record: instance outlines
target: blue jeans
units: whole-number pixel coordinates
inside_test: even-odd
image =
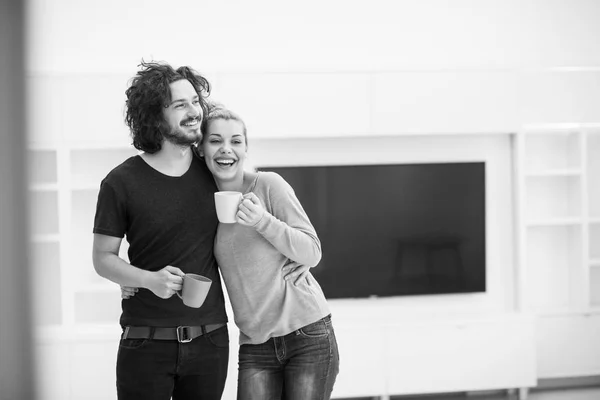
[[[324,318],[284,336],[271,338],[267,342],[256,345],[245,344],[240,346],[239,353],[238,400],[326,400],[330,398],[334,383],[339,371],[339,357],[337,344],[330,316]]]
[[[117,391],[119,400],[208,400],[221,400],[227,374],[229,351],[229,338],[227,326],[221,328],[198,337],[187,343],[180,343],[175,340],[129,339],[121,339],[117,359]]]

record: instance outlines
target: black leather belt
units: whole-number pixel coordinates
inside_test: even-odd
[[[181,343],[186,343],[200,336],[218,329],[226,325],[227,324],[222,323],[220,324],[213,324],[198,326],[159,327],[135,326],[126,326],[121,339],[145,339],[149,338],[157,340],[176,340]]]

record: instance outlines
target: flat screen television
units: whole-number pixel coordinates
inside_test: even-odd
[[[381,165],[272,167],[264,166],[259,169],[277,172],[291,184],[315,228],[321,241],[323,253],[321,263],[311,271],[319,282],[328,299],[486,292],[485,189],[485,162],[460,162]]]

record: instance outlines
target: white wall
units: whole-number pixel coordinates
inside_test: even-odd
[[[72,0],[31,0],[28,5],[28,38],[27,54],[29,142],[32,147],[111,144],[127,145],[129,140],[122,116],[126,81],[135,74],[140,60],[164,60],[176,65],[190,65],[208,76],[213,85],[213,97],[237,111],[248,121],[251,155],[257,162],[276,155],[263,150],[284,138],[279,157],[294,147],[297,162],[303,162],[299,149],[306,153],[306,161],[325,156],[318,150],[337,151],[332,158],[339,160],[347,156],[346,149],[372,137],[384,146],[391,141],[399,146],[398,134],[480,134],[516,132],[524,123],[600,122],[600,22],[600,1],[591,0],[440,0],[303,1],[287,6],[275,1],[223,2],[185,0],[167,6],[159,0],[84,2]],[[514,309],[514,276],[498,267],[502,279],[495,282],[494,301],[483,300],[476,306],[491,311]],[[440,140],[437,154],[459,152],[462,142]],[[351,152],[365,163],[374,162],[379,155],[372,146],[368,152]],[[434,308],[445,301],[418,303],[415,309]],[[418,147],[429,143],[416,137],[408,141]],[[501,234],[510,236],[510,226]]]

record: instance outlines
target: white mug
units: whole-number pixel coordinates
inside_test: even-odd
[[[241,192],[233,191],[219,191],[214,194],[216,210],[218,219],[222,223],[235,223],[237,220],[236,214],[237,214],[239,205],[242,201],[243,197]]]

